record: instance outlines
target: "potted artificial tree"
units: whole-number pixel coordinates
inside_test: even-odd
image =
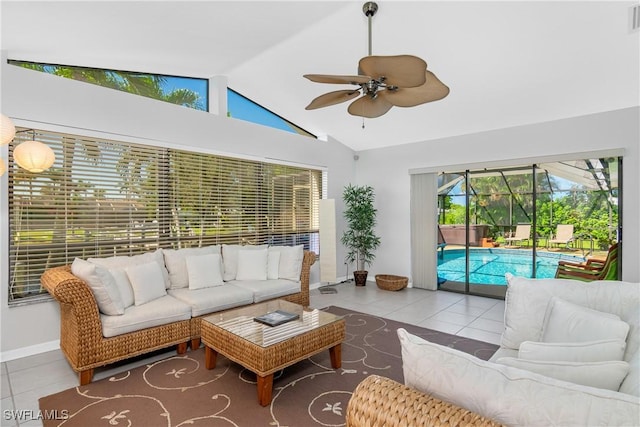
[[[354,273],[354,279],[357,286],[365,286],[368,272],[365,269],[365,264],[369,265],[375,257],[374,250],[380,245],[380,238],[374,234],[374,228],[376,224],[376,215],[377,211],[374,207],[374,203],[375,195],[372,187],[368,186],[354,186],[350,184],[344,188],[343,195],[343,200],[345,204],[344,218],[346,219],[348,228],[342,236],[341,241],[348,249],[349,251],[346,257],[347,262],[356,262],[357,269]]]

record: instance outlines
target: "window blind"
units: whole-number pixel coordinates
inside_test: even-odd
[[[318,251],[318,202],[323,196],[325,174],[320,170],[157,147],[43,131],[35,131],[36,139],[50,146],[55,152],[56,160],[52,168],[42,173],[30,173],[18,167],[12,160],[13,146],[32,138],[32,132],[19,133],[10,147],[9,190],[9,253],[10,277],[9,303],[13,304],[40,299],[48,294],[41,288],[39,277],[48,268],[71,263],[76,256],[80,258],[131,255],[161,248],[197,247],[215,244],[304,244],[305,248]]]

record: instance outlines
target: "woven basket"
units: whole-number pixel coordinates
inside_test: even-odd
[[[408,283],[408,279],[407,277],[392,275],[386,275],[376,275],[375,277],[377,286],[381,289],[385,290],[394,291],[402,290],[406,287]]]

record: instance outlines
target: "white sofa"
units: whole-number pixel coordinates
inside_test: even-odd
[[[582,282],[562,279],[527,279],[510,276],[506,298],[505,325],[500,348],[487,362],[465,353],[425,341],[401,329],[397,331],[401,342],[405,385],[390,386],[387,379],[369,379],[367,387],[371,389],[384,387],[387,396],[393,396],[402,407],[397,413],[408,418],[413,416],[415,402],[406,398],[408,392],[415,390],[436,401],[439,408],[422,407],[419,412],[456,414],[460,408],[501,424],[517,426],[584,426],[599,425],[640,426],[640,331],[640,284],[617,281]],[[351,408],[366,401],[368,390],[358,388],[350,402],[347,417],[347,426],[375,425],[377,421],[363,423],[358,421],[359,408]],[[437,424],[438,418],[424,415],[421,425]],[[622,334],[627,338],[621,343],[616,341]],[[450,404],[445,411],[440,408]]]
[[[178,352],[184,352],[189,341],[194,349],[200,345],[200,320],[211,313],[272,299],[281,298],[303,305],[309,305],[309,271],[316,258],[314,252],[304,251],[302,246],[266,246],[214,245],[200,248],[162,249],[140,255],[82,259],[76,258],[71,265],[49,269],[42,275],[42,284],[61,305],[61,347],[74,370],[80,373],[80,384],[91,382],[94,368],[161,348],[178,344]]]

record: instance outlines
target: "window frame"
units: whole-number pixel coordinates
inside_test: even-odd
[[[290,245],[304,243],[305,249],[318,250],[318,202],[325,197],[327,173],[324,168],[219,155],[188,149],[166,147],[34,129],[36,139],[46,143],[56,151],[56,161],[51,169],[37,175],[21,170],[13,161],[13,149],[21,142],[31,138],[32,132],[19,132],[9,147],[8,206],[9,265],[8,302],[10,307],[51,299],[42,288],[36,293],[29,293],[39,286],[39,276],[45,268],[70,264],[76,256],[83,258],[116,255],[131,255],[161,248],[176,248],[228,243],[283,244]],[[173,228],[172,210],[178,211],[187,205],[180,196],[202,195],[202,188],[212,190],[222,202],[217,209],[226,215],[231,213],[224,191],[230,198],[237,197],[239,219],[222,222],[218,233],[212,232],[212,221],[206,227]],[[200,173],[190,159],[223,164],[219,177],[225,178],[233,171],[240,173],[252,168],[255,172],[242,182],[246,193],[229,193],[229,185],[214,185],[215,177],[203,178],[212,169],[206,164]],[[57,219],[61,223],[54,228],[61,237],[59,241],[39,246],[34,243],[32,248],[16,244],[21,234],[29,230],[38,238],[45,239],[42,228]],[[26,259],[35,272],[26,275],[27,296],[18,297],[16,291],[21,282],[17,281],[16,266],[20,266],[18,253],[24,250],[30,251]],[[156,181],[129,178],[127,171],[144,170],[146,174],[155,173],[159,173]],[[306,203],[302,202],[303,211],[295,212],[296,193],[302,190],[306,183],[308,188]],[[184,211],[193,212],[199,208],[210,211],[213,204],[203,198]],[[63,147],[74,148],[71,170],[65,169]],[[285,223],[292,227],[281,226],[274,218],[290,207],[293,213]],[[174,184],[180,168],[178,163],[181,158],[185,163],[182,177],[188,184],[182,188]],[[16,214],[18,203],[28,199],[34,209],[21,215]],[[25,196],[25,184],[19,180],[30,178],[29,185],[41,186]],[[93,147],[101,144],[130,159],[126,162],[111,152]],[[140,203],[138,198],[144,191],[154,202]],[[103,195],[108,207],[96,208],[100,201],[98,195]],[[57,202],[62,203],[63,216],[53,208]],[[117,196],[119,191],[132,193],[135,197]],[[203,184],[195,188],[196,173]],[[107,224],[91,228],[96,220]],[[236,232],[222,233],[238,226]],[[158,188],[145,188],[150,182]],[[150,208],[154,213],[138,212]],[[98,161],[96,154],[107,156]],[[145,161],[149,162],[147,167],[139,167]],[[36,210],[37,203],[46,209]],[[86,189],[76,190],[81,183]],[[25,218],[31,222],[24,226]]]

